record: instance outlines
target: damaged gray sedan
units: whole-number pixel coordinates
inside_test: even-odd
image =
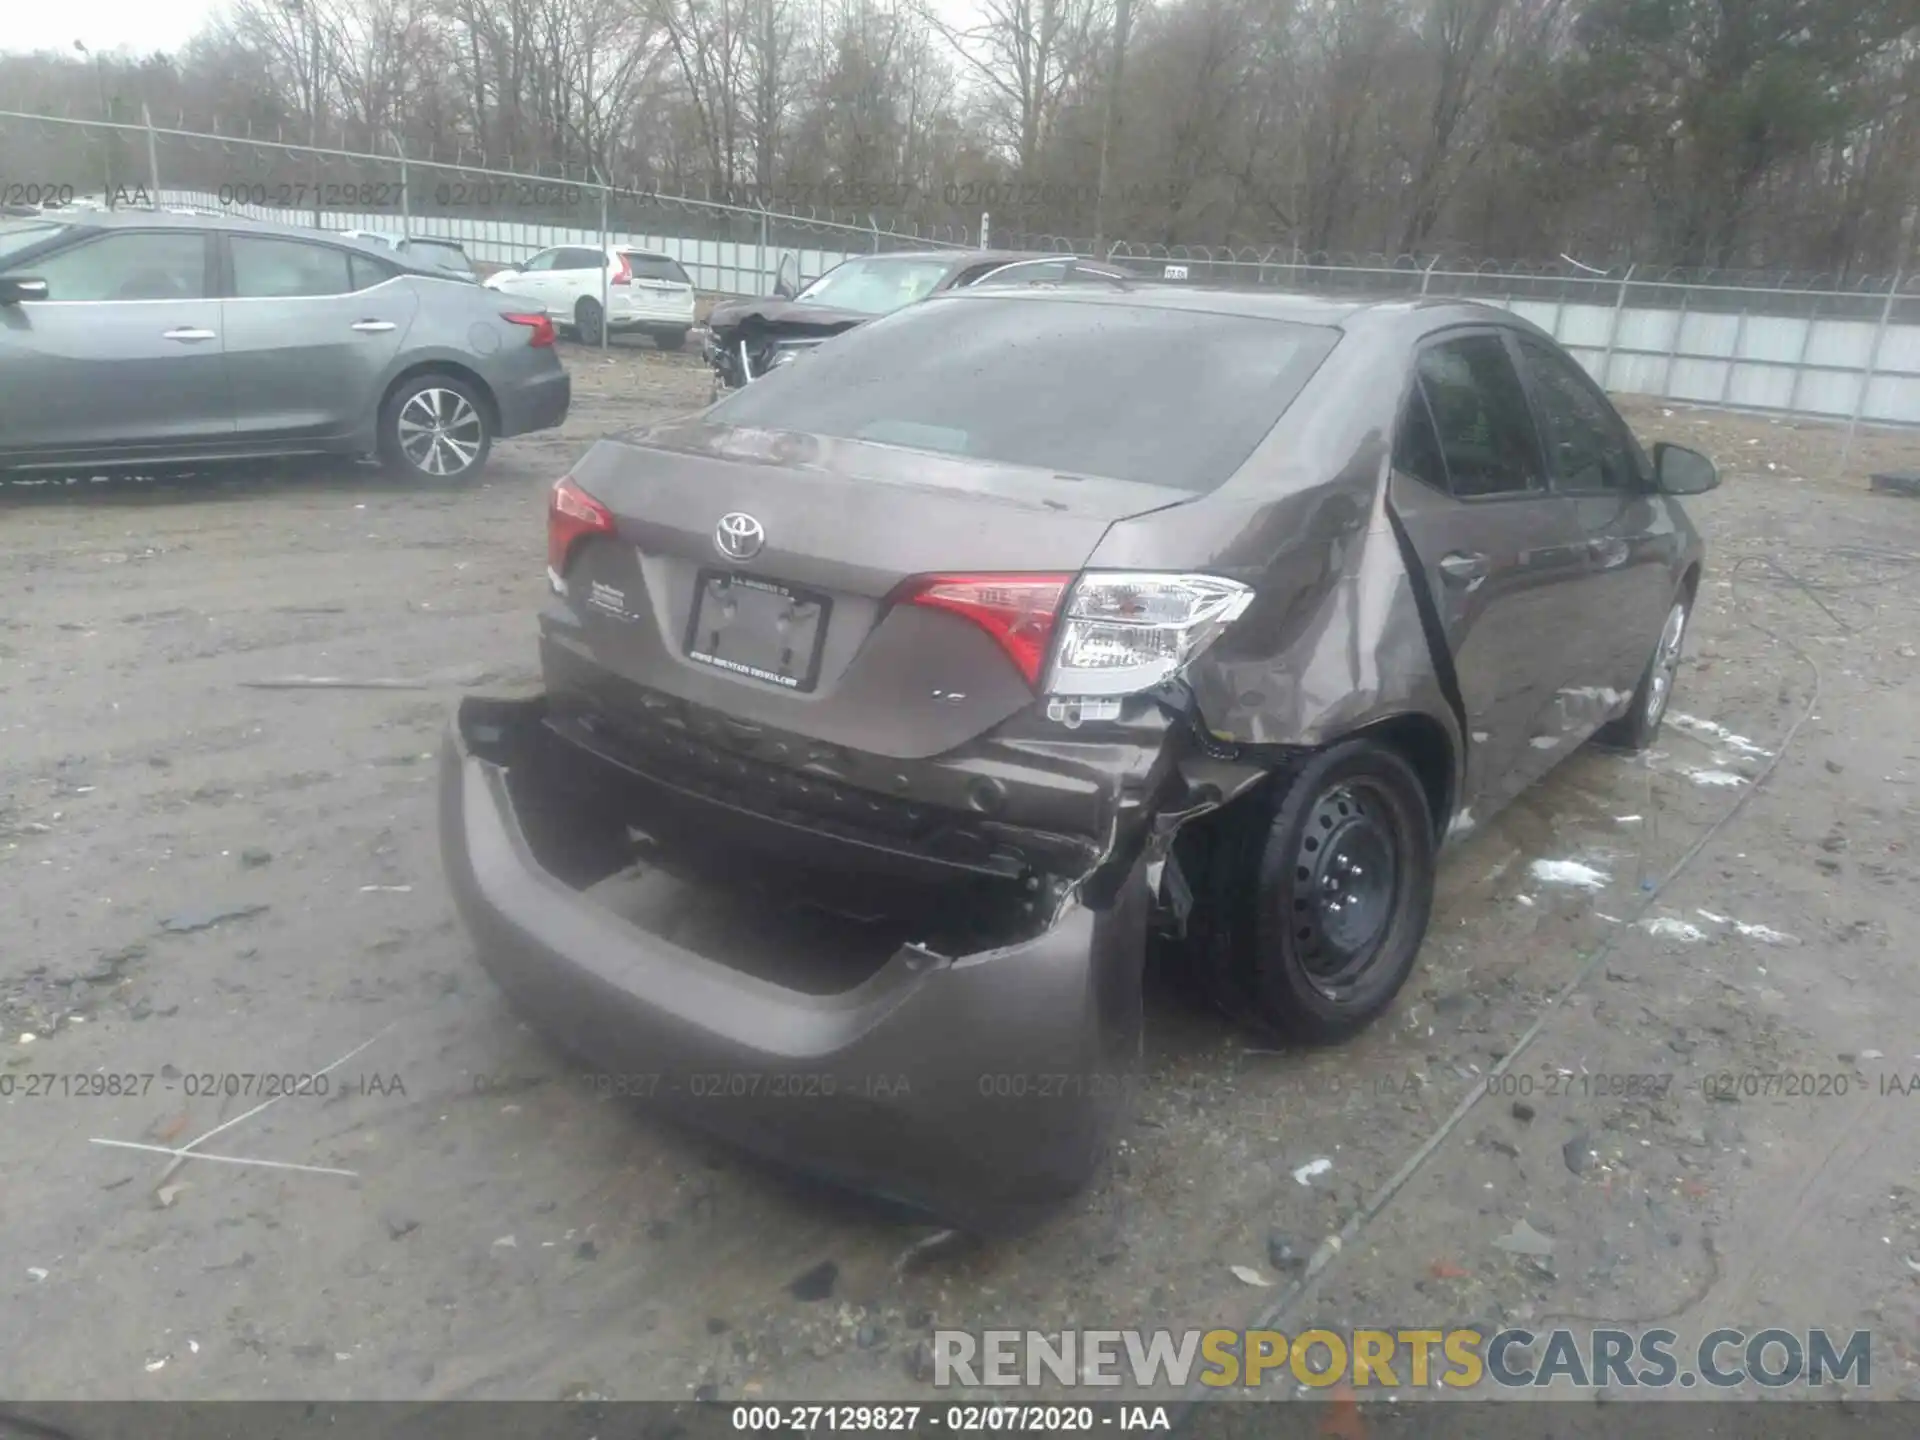
[[[1701,541],[1673,497],[1712,488],[1713,465],[1677,446],[1643,452],[1602,392],[1544,333],[1500,311],[1458,302],[1339,303],[1299,297],[1120,288],[955,292],[879,319],[693,417],[599,441],[552,491],[539,697],[462,701],[442,766],[446,866],[483,963],[527,1017],[586,1063],[603,1089],[653,1100],[752,1149],[984,1232],[1019,1229],[1085,1183],[1128,1101],[1143,1034],[1142,969],[1155,942],[1240,1021],[1300,1042],[1338,1041],[1382,1014],[1411,972],[1428,917],[1437,852],[1590,738],[1643,747],[1661,723],[1700,575]]]

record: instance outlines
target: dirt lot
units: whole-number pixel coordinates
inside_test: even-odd
[[[1423,963],[1388,1021],[1339,1051],[1269,1054],[1157,984],[1140,1112],[1103,1178],[1066,1214],[1020,1243],[903,1256],[929,1232],[804,1187],[589,1093],[511,1015],[473,963],[438,870],[430,763],[447,701],[463,686],[531,681],[546,486],[593,435],[704,400],[697,364],[624,345],[610,360],[573,348],[576,405],[565,434],[502,444],[486,484],[463,494],[410,495],[363,475],[32,488],[0,498],[0,889],[8,898],[0,980],[0,1393],[21,1398],[911,1396],[933,1326],[1174,1326],[1543,1321],[1872,1327],[1875,1396],[1920,1395],[1920,1099],[1885,1087],[1920,1070],[1914,895],[1920,892],[1920,503],[1866,493],[1868,468],[1920,468],[1920,441],[1866,437],[1841,475],[1834,431],[1635,406],[1642,430],[1709,448],[1728,473],[1723,490],[1690,506],[1710,540],[1710,569],[1672,722],[1645,760],[1586,753],[1449,857]],[[220,1096],[226,1074],[313,1072],[338,1061],[327,1098]],[[175,1144],[231,1120],[207,1151],[354,1175],[193,1161],[169,1176],[166,1157],[97,1143]],[[252,689],[290,674],[409,680],[414,689]],[[133,1095],[81,1096],[59,1076],[156,1075]],[[1597,890],[1542,882],[1533,861],[1578,860],[1601,874]],[[1493,1245],[1524,1217],[1553,1253],[1520,1258]],[[1829,1077],[1814,1098],[1767,1092],[1777,1072]],[[827,1298],[796,1299],[790,1281],[831,1263]],[[1624,1093],[1628,1076],[1672,1076],[1664,1099]]]

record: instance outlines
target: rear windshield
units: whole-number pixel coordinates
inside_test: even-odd
[[[938,297],[856,329],[745,387],[711,409],[712,418],[731,425],[815,433],[1017,465],[1204,491],[1224,482],[1272,428],[1340,337],[1338,330],[1259,318],[1125,305],[975,296]]]
[[[692,285],[687,273],[678,262],[666,257],[628,252],[622,252],[633,276],[638,279],[664,281],[687,285]]]

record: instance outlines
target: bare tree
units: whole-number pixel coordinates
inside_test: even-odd
[[[1087,54],[1101,19],[1101,0],[978,0],[978,19],[971,25],[957,26],[940,17],[929,5],[921,10],[929,25],[946,38],[995,102],[994,113],[1022,177],[1037,177],[1039,155],[1072,74],[1073,65]]]
[[[746,31],[743,0],[659,0],[659,12],[706,149],[711,178],[725,186],[736,180]]]
[[[1288,244],[1304,251],[1461,249],[1503,259],[1576,253],[1596,260],[1886,273],[1914,262],[1920,206],[1920,0],[1074,0],[534,0],[237,0],[234,9],[175,57],[0,55],[0,86],[12,108],[91,116],[150,108],[163,123],[417,157],[480,154],[495,168],[651,178],[692,193],[749,179],[774,202],[812,186],[815,204],[847,194],[884,221],[974,229],[982,206],[975,182],[1018,182],[994,229],[1179,243]],[[360,165],[179,143],[161,156],[170,179],[204,186],[282,166],[302,180],[393,173]],[[0,127],[5,174],[43,171],[58,158],[74,173],[104,174],[104,146],[81,130],[25,143]],[[111,160],[115,175],[141,173],[132,154]]]

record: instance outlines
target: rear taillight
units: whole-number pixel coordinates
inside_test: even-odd
[[[1241,583],[1208,575],[1152,573],[1088,572],[1077,579],[1061,621],[1058,647],[1048,679],[1047,693],[1059,696],[1125,696],[1148,690],[1176,676],[1246,609],[1255,592]]]
[[[618,263],[618,268],[611,278],[611,285],[630,285],[632,271],[625,256],[616,253],[615,258]]]
[[[509,313],[501,317],[509,323],[527,327],[532,331],[528,344],[535,348],[552,347],[555,343],[555,331],[551,319],[544,313],[535,314]]]
[[[914,605],[948,611],[968,619],[988,632],[1010,657],[1031,686],[1037,686],[1048,655],[1061,602],[1074,578],[1066,574],[984,574],[980,575],[938,575],[917,579],[907,598]]]
[[[548,511],[548,573],[551,586],[557,594],[566,594],[565,575],[574,551],[580,542],[591,536],[616,534],[616,523],[610,511],[568,477],[562,477],[551,490]]]

